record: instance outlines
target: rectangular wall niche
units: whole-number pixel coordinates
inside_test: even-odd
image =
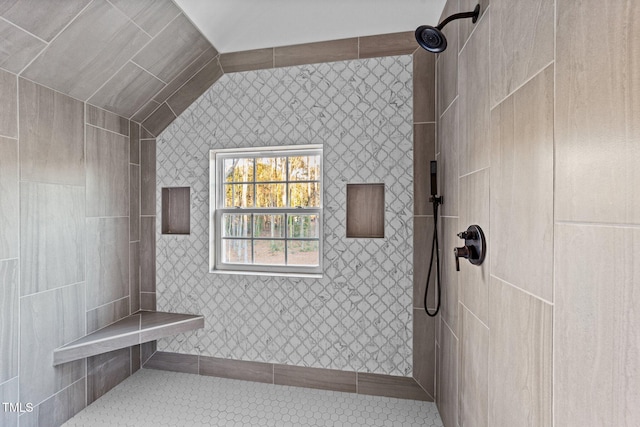
[[[190,187],[170,187],[168,188],[162,188],[162,234],[190,234]]]
[[[385,187],[383,183],[377,184],[347,184],[347,202],[346,215],[347,219],[346,230],[346,237],[351,238],[384,238]]]

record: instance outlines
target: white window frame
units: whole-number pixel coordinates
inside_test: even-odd
[[[308,277],[322,277],[323,251],[323,195],[324,191],[323,166],[323,146],[319,144],[309,145],[277,146],[210,150],[210,220],[209,225],[210,233],[210,273]],[[256,208],[224,208],[224,182],[222,162],[226,158],[243,157],[243,158],[272,156],[289,157],[299,155],[320,155],[320,202],[318,207]],[[240,213],[242,212],[249,214],[285,214],[285,233],[284,242],[286,263],[286,241],[295,240],[288,237],[287,214],[299,215],[306,214],[317,215],[319,226],[318,234],[319,262],[318,266],[273,265],[222,263],[222,244],[221,219],[224,213]],[[288,196],[288,184],[298,182],[289,180],[288,175],[285,182],[286,193]],[[294,239],[297,241],[305,239]]]

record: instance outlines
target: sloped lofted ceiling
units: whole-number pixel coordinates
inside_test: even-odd
[[[445,0],[244,0],[174,0],[208,39],[223,53],[299,44],[355,37],[402,32],[413,30],[423,24],[436,25],[444,7]]]
[[[226,52],[231,52],[410,30],[420,23],[435,23],[445,0],[330,0],[326,2],[307,0],[176,0],[177,4],[170,0],[0,0],[0,68],[88,103],[141,123],[150,121],[148,128],[159,128],[176,115],[222,74],[218,51],[211,42],[224,44]],[[196,73],[208,75],[196,80]]]
[[[171,0],[5,0],[0,3],[0,67],[28,79],[83,101],[140,122],[173,91],[219,53]],[[190,76],[185,76],[184,71],[195,68]]]

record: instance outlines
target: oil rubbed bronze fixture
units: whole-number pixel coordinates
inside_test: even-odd
[[[454,20],[460,19],[471,18],[473,23],[476,23],[480,14],[480,6],[478,3],[473,11],[454,14],[443,20],[439,25],[435,27],[428,25],[423,25],[418,27],[415,32],[415,37],[419,45],[426,50],[433,53],[439,53],[444,51],[447,46],[447,41],[442,31],[445,25]]]
[[[465,240],[465,246],[454,248],[454,254],[456,262],[456,271],[460,271],[459,258],[467,258],[471,264],[480,266],[483,262],[486,254],[486,242],[484,234],[481,228],[477,225],[470,225],[467,230],[457,234],[458,237]]]

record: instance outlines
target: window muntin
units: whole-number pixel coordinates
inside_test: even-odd
[[[322,248],[322,150],[318,145],[244,150],[215,150],[211,152],[212,188],[216,191],[212,200],[212,269],[271,273],[312,274],[321,274]]]

